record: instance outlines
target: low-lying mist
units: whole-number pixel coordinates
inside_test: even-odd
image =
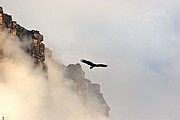
[[[94,101],[84,104],[81,99],[77,94],[72,91],[74,84],[73,82],[68,80],[64,76],[64,69],[56,65],[52,59],[46,59],[46,64],[48,67],[48,72],[43,72],[40,67],[34,67],[33,59],[24,52],[21,48],[22,43],[18,42],[18,40],[15,41],[11,40],[10,36],[6,35],[1,35],[0,41],[3,42],[3,48],[5,53],[5,57],[1,60],[0,65],[0,117],[4,117],[7,120],[105,120],[109,119],[99,112],[95,111],[93,106],[100,107]]]

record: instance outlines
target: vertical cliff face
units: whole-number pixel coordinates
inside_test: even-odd
[[[82,99],[85,104],[92,100],[92,99],[100,106],[98,106],[99,108],[94,107],[97,111],[101,111],[104,115],[109,116],[109,111],[110,109],[105,100],[102,93],[100,93],[100,85],[95,83],[91,83],[91,81],[85,78],[85,73],[82,69],[80,64],[78,63],[76,64],[71,64],[67,66],[67,77],[71,79],[75,84],[76,82],[75,91],[78,95],[82,97]]]
[[[6,56],[6,52],[3,48],[5,40],[6,39],[8,38],[9,39],[23,43],[23,42],[26,43],[21,46],[24,51],[32,57],[34,58],[34,62],[36,66],[42,66],[43,70],[46,71],[47,69],[45,63],[44,65],[45,57],[44,53],[45,47],[45,46],[43,42],[43,35],[41,35],[39,31],[35,30],[28,30],[20,25],[15,21],[12,20],[12,16],[4,13],[3,9],[4,8],[0,7],[0,32],[1,36],[0,47],[0,57],[1,59]],[[4,34],[5,32],[6,36]],[[3,37],[5,38],[2,38]]]
[[[11,51],[11,55],[8,55],[8,53],[5,48],[6,47],[11,47],[4,44],[8,41],[6,40],[18,41],[18,43],[20,43],[19,49],[20,49],[26,53],[26,55],[31,57],[25,59],[34,62],[34,69],[39,68],[37,67],[42,67],[44,72],[37,75],[46,74],[48,75],[43,79],[49,80],[48,77],[49,72],[47,63],[50,61],[57,65],[59,68],[64,70],[65,77],[67,81],[71,81],[73,84],[72,90],[75,95],[79,96],[83,105],[89,107],[96,112],[106,116],[108,117],[109,115],[109,111],[110,109],[105,100],[103,97],[103,95],[100,91],[100,85],[93,83],[89,80],[85,78],[85,73],[82,69],[80,64],[79,63],[75,64],[71,64],[67,66],[60,64],[53,59],[51,50],[47,48],[44,47],[46,46],[42,43],[43,39],[43,35],[41,35],[39,31],[35,30],[28,30],[20,25],[13,21],[11,15],[5,14],[3,11],[2,7],[0,7],[0,60],[12,58],[8,56],[13,56],[12,54],[14,53],[18,54],[16,52],[12,52]],[[17,59],[24,59],[24,54],[23,54]],[[3,61],[0,61],[1,62],[0,67],[4,67],[3,65]],[[4,74],[1,70],[0,74]],[[0,86],[1,84],[1,76],[0,78]]]
[[[102,93],[100,91],[100,85],[95,83],[91,83],[91,80],[90,80],[85,77],[85,73],[81,67],[82,66],[78,63],[76,64],[69,64],[68,66],[60,65],[59,66],[65,70],[65,77],[69,79],[66,80],[69,80],[73,82],[74,83],[73,92],[75,92],[81,99],[84,105],[89,105],[89,103],[91,104],[93,100],[93,104],[98,105],[96,106],[91,106],[95,111],[99,112],[104,115],[108,117],[110,109],[104,98]],[[50,49],[46,48],[46,56],[50,56],[48,57],[53,60],[56,63],[53,59],[52,56],[52,51]]]

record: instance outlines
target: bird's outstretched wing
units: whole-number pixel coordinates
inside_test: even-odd
[[[95,66],[95,64],[90,61],[83,59],[81,59],[81,62],[85,63],[91,66]]]
[[[107,67],[109,65],[103,64],[96,64],[95,67]]]

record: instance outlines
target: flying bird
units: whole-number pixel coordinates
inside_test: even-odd
[[[96,64],[90,61],[83,59],[81,59],[81,62],[86,63],[84,64],[90,65],[90,69],[94,68],[95,67],[107,67],[109,65],[103,64]]]

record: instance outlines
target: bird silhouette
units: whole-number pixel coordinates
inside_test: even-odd
[[[109,65],[103,64],[96,64],[88,60],[82,59],[81,58],[81,62],[86,63],[84,64],[90,65],[90,69],[94,68],[95,67],[107,67]]]

